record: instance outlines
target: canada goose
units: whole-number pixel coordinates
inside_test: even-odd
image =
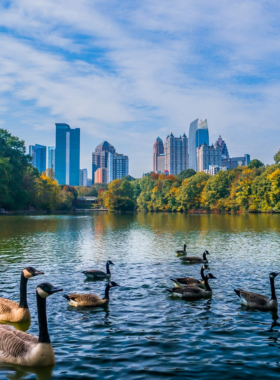
[[[30,334],[20,331],[15,330],[9,326],[0,325],[0,361],[2,362],[15,364],[25,366],[32,366],[37,367],[54,365],[55,361],[55,358],[48,332],[46,309],[46,298],[55,293],[63,290],[64,289],[57,288],[48,283],[42,283],[36,287],[37,308],[38,312],[39,337],[36,337]]]
[[[187,251],[186,250],[187,244],[184,244],[183,249],[184,250],[177,250],[176,253],[178,254],[182,254],[187,255]]]
[[[191,299],[210,298],[212,295],[212,290],[209,285],[208,280],[211,279],[217,279],[210,272],[205,278],[205,284],[206,290],[199,288],[201,287],[193,286],[179,287],[175,287],[171,289],[167,289],[168,292],[181,294],[182,298],[187,299]]]
[[[179,278],[171,279],[173,282],[175,287],[190,286],[196,286],[204,288],[205,287],[204,284],[205,279],[204,270],[205,270],[207,265],[206,264],[201,267],[201,274],[202,280],[198,280],[194,278],[188,277],[183,278]]]
[[[272,271],[269,275],[270,279],[271,291],[271,298],[265,296],[250,292],[242,290],[243,289],[234,289],[235,292],[239,297],[242,305],[253,308],[263,309],[266,310],[270,310],[277,309],[277,300],[276,296],[274,280],[278,276],[280,272],[279,273],[273,272]]]
[[[109,259],[106,263],[106,273],[102,271],[98,270],[92,270],[84,271],[81,273],[85,274],[88,279],[93,279],[97,280],[108,279],[111,277],[111,274],[109,266],[115,264],[110,260]]]
[[[23,269],[21,273],[20,290],[20,300],[19,304],[16,302],[4,298],[0,298],[0,321],[7,322],[28,322],[31,318],[30,313],[27,302],[27,285],[28,279],[45,273],[40,271],[39,271],[32,267],[28,267]]]
[[[69,302],[70,307],[71,306],[80,307],[104,307],[108,305],[109,301],[109,292],[110,288],[120,286],[113,281],[109,283],[108,283],[105,289],[105,294],[104,298],[100,298],[100,297],[94,294],[74,294],[72,293],[68,295],[63,295]]]
[[[210,254],[206,249],[203,254],[203,257],[189,256],[185,256],[180,258],[180,260],[184,261],[191,263],[208,263],[208,261],[206,255]]]

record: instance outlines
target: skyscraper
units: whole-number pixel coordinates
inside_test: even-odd
[[[107,170],[108,165],[108,161],[109,153],[113,154],[114,155],[116,151],[114,147],[109,143],[106,141],[104,141],[96,147],[95,152],[92,153],[92,178],[94,182],[94,174],[97,169],[102,168],[106,168]],[[113,160],[110,158],[109,163]]]
[[[53,170],[55,173],[55,148],[54,146],[50,146],[49,148],[48,146],[48,168]]]
[[[198,129],[198,125],[199,119],[197,119],[190,123],[189,134],[188,148],[189,154],[189,168],[195,170],[196,172],[197,160],[197,152],[196,147],[197,149],[196,142],[196,130]]]
[[[208,169],[210,165],[221,167],[222,165],[221,151],[221,147],[219,145],[215,146],[214,145],[210,146],[204,144],[197,148],[197,172],[201,172]]]
[[[196,131],[196,148],[204,144],[209,145],[209,135],[207,119],[204,120],[198,123],[198,128]]]
[[[215,144],[215,145],[219,145],[221,147],[222,151],[222,159],[227,159],[229,158],[229,154],[227,146],[225,142],[221,137],[221,134]]]
[[[45,171],[46,171],[46,146],[45,146],[37,144],[33,145],[30,145],[29,148],[29,155],[33,156],[32,157],[32,162],[33,166],[37,168],[39,171],[41,173]]]
[[[69,125],[64,123],[56,123],[56,141],[55,164],[55,168],[56,178],[59,184],[64,185],[79,186],[80,155],[80,128],[71,129]]]
[[[129,174],[129,161],[128,156],[121,154],[116,153],[113,158],[113,178],[116,179],[120,179]]]
[[[157,137],[157,138],[153,146],[153,171],[156,172],[163,172],[164,168],[164,148],[162,140],[160,137]],[[162,164],[163,162],[163,166]]]
[[[188,168],[188,157],[189,159],[188,150],[188,139],[184,133],[183,135],[178,138],[174,137],[172,131],[167,137],[165,143],[164,149],[165,155],[165,169],[170,173],[168,174],[177,175],[182,171]]]
[[[87,187],[87,179],[88,181],[87,174],[87,169],[80,169],[79,180],[79,186],[83,186]]]
[[[115,148],[111,144],[106,141],[104,141],[96,147],[95,152],[92,153],[92,175],[94,183],[96,178],[100,181],[104,181],[106,178],[106,183],[110,183],[113,179],[120,179],[129,174],[129,161],[128,157],[122,154],[116,153]],[[99,169],[106,169],[106,171],[99,171],[96,177],[94,173]]]

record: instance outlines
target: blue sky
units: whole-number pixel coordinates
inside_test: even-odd
[[[188,134],[189,125],[195,118],[208,119],[211,142],[215,142],[220,133],[226,142],[231,156],[238,156],[248,153],[266,163],[273,163],[273,156],[280,147],[279,105],[280,101],[280,22],[280,5],[278,1],[220,0],[176,0],[172,2],[164,0],[105,1],[97,0],[17,0],[0,2],[0,125],[30,144],[55,145],[55,122],[66,122],[72,127],[81,127],[81,168],[87,167],[91,177],[91,153],[101,141],[107,140],[121,153],[128,154],[130,159],[130,174],[137,177],[152,169],[152,146],[157,136],[164,138],[172,130],[175,135]]]

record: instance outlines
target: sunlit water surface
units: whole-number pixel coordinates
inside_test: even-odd
[[[49,330],[56,357],[56,367],[42,370],[28,369],[0,364],[0,378],[19,379],[116,379],[219,379],[274,378],[280,375],[279,327],[276,316],[268,312],[251,311],[241,306],[233,288],[238,287],[270,295],[269,272],[280,269],[280,215],[212,215],[144,214],[116,215],[104,213],[81,214],[64,215],[22,216],[0,217],[0,296],[18,301],[20,273],[23,268],[31,265],[47,274],[30,280],[28,286],[28,298],[32,319],[28,332],[38,335],[38,328],[35,295],[36,284],[47,281],[64,288],[65,292],[94,292],[103,296],[106,282],[86,282],[81,270],[103,268],[109,258],[116,264],[112,269],[112,278],[122,287],[112,289],[108,310],[77,309],[69,306],[60,292],[47,299]],[[188,245],[188,254],[200,256],[205,249],[210,251],[209,262],[210,270],[218,279],[211,282],[213,289],[213,299],[193,302],[184,301],[168,294],[165,289],[172,286],[171,277],[189,275],[200,279],[200,265],[184,265],[175,254],[176,247],[181,249],[185,241]],[[280,295],[280,285],[276,278],[276,292]]]

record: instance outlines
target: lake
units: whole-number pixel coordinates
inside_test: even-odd
[[[277,313],[249,310],[240,305],[239,299],[232,289],[238,287],[270,296],[269,272],[280,270],[280,215],[224,215],[146,214],[142,213],[123,215],[104,213],[31,216],[0,216],[0,296],[19,301],[20,271],[28,265],[44,271],[46,275],[30,279],[28,286],[28,301],[32,317],[31,325],[27,331],[37,336],[38,330],[35,289],[39,282],[50,282],[56,286],[63,286],[64,292],[48,297],[47,308],[50,335],[56,358],[55,368],[40,369],[17,367],[0,364],[0,379],[7,379],[101,379],[220,379],[275,378],[280,375],[280,328]],[[217,279],[211,282],[213,293],[212,299],[189,302],[169,294],[166,289],[173,286],[169,278],[185,276],[200,278],[200,265],[185,265],[175,254],[175,249],[181,249],[186,241],[189,255],[201,255],[206,248],[209,252],[209,270]],[[121,287],[111,289],[108,310],[70,307],[63,297],[63,293],[76,292],[93,292],[103,297],[106,282],[85,281],[85,277],[81,272],[88,269],[105,269],[105,263],[109,258],[116,265],[111,267],[112,277]],[[280,296],[280,276],[276,280],[276,293]]]

